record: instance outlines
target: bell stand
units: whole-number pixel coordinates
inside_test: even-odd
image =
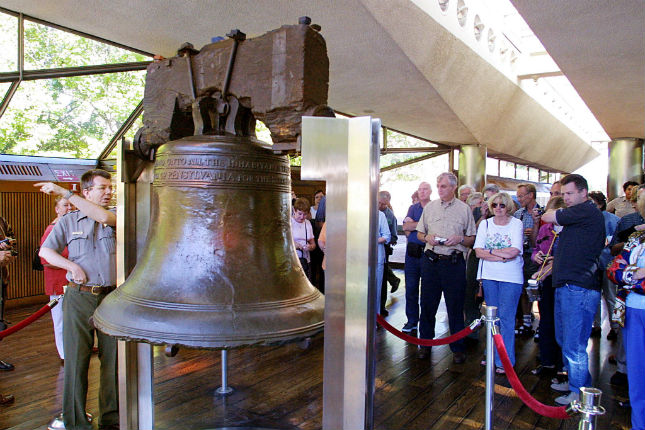
[[[326,278],[325,330],[323,392],[323,429],[372,429],[375,364],[375,341],[378,288],[375,284],[377,211],[376,196],[378,191],[380,142],[382,138],[380,121],[369,117],[347,118],[302,117],[302,157],[301,178],[306,179],[322,179],[327,181],[328,257],[326,270],[340,275]],[[117,283],[121,284],[135,265],[146,238],[148,228],[151,190],[153,175],[153,163],[136,158],[132,147],[122,141],[118,148],[117,170],[121,176],[117,184]],[[125,341],[118,341],[118,352],[120,428],[131,430],[150,430],[154,428],[153,352],[151,344]],[[370,223],[357,223],[353,220],[367,218]]]

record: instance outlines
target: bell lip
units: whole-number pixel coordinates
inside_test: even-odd
[[[248,346],[265,346],[295,342],[314,335],[324,329],[325,296],[313,287],[313,294],[305,295],[311,299],[307,302],[287,300],[288,306],[277,308],[272,312],[267,312],[267,307],[243,307],[233,311],[200,312],[194,306],[189,309],[164,309],[128,300],[129,296],[118,289],[107,295],[93,314],[93,324],[97,329],[106,334],[123,340],[159,344],[168,344],[201,349],[224,349]],[[173,321],[182,321],[201,314],[210,314],[210,318],[202,318],[194,327],[194,332],[168,330],[168,326],[173,326]],[[247,326],[265,328],[265,333],[259,330],[249,331],[239,325],[243,321]],[[137,315],[136,320],[128,319],[126,315]],[[209,328],[219,326],[225,328],[217,331]],[[163,313],[163,321],[158,313],[160,309]]]
[[[164,333],[132,328],[127,333],[123,328],[125,327],[107,323],[100,316],[94,314],[94,326],[103,333],[124,341],[148,343],[154,345],[175,345],[187,348],[217,350],[238,348],[248,346],[278,346],[297,342],[307,338],[315,336],[324,331],[324,319],[308,326],[301,326],[288,333],[278,335],[274,332],[267,334],[263,334],[264,338],[258,339],[258,335],[246,338],[242,336],[232,339],[198,339],[190,340],[182,336],[178,338],[175,333],[164,336]]]

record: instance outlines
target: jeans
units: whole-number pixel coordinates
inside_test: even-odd
[[[515,354],[514,349],[515,335],[514,331],[515,325],[515,314],[523,286],[522,284],[483,279],[483,284],[484,294],[487,306],[493,306],[497,307],[497,315],[499,319],[500,331],[512,365],[515,365]],[[501,360],[495,351],[495,366],[502,367]]]
[[[475,255],[474,249],[469,255],[466,262],[466,282],[467,280],[464,303],[465,324],[469,325],[473,321],[481,317],[480,307],[477,302],[477,295],[479,291],[479,282],[477,279],[479,260]],[[479,331],[468,336],[474,339],[479,339]]]
[[[645,385],[643,384],[645,380],[645,367],[643,367],[642,361],[645,356],[645,310],[627,307],[626,312],[625,326],[623,330],[625,348],[627,359],[627,373],[629,389],[629,396],[632,409],[631,420],[633,430],[645,430]]]
[[[407,324],[416,326],[419,321],[419,286],[421,278],[421,259],[426,257],[417,258],[409,256],[406,252],[404,269],[405,283],[405,290],[406,310]]]
[[[604,298],[607,308],[608,318],[610,321],[610,327],[616,330],[620,327],[618,323],[611,321],[611,316],[615,303],[616,298],[617,286],[612,282],[608,279],[606,271],[603,270],[601,275],[602,277],[601,283],[602,293],[602,297]],[[602,320],[601,322],[602,312],[602,307],[599,303],[598,309],[595,316],[594,325],[600,327],[602,326]]]
[[[563,361],[564,366],[568,372],[569,380],[569,387],[572,392],[578,393],[581,387],[590,387],[592,382],[588,367],[588,355],[586,351],[588,340],[590,336],[594,318],[600,298],[600,291],[583,288],[572,284],[567,284],[556,289],[555,296],[555,318],[556,340],[562,349]]]
[[[463,314],[466,283],[465,274],[465,262],[463,257],[458,257],[455,264],[450,259],[431,262],[428,258],[422,257],[421,311],[419,329],[420,338],[431,339],[435,338],[435,330],[436,314],[443,293],[445,300],[448,316],[450,332],[452,334],[459,332],[464,328],[464,318]],[[465,348],[463,339],[449,344],[452,352],[464,352]]]

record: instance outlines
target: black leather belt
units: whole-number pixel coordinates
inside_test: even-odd
[[[107,294],[113,291],[117,287],[113,286],[109,286],[87,285],[83,285],[75,283],[70,281],[68,284],[68,287],[71,287],[83,292],[89,292],[94,295]]]
[[[440,260],[451,260],[453,257],[453,255],[456,257],[463,258],[463,253],[459,252],[455,254],[450,255],[446,255],[438,254],[437,255]]]

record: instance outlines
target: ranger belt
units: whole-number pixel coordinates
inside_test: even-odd
[[[113,291],[117,287],[113,286],[109,286],[87,285],[83,285],[75,283],[70,281],[68,284],[68,287],[71,287],[83,292],[89,292],[94,295],[107,294]]]

